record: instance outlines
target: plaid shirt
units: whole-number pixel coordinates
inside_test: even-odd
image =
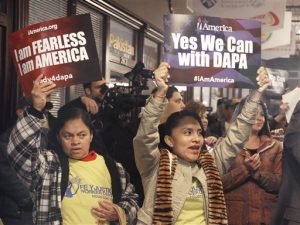
[[[46,149],[48,129],[43,128],[43,125],[46,121],[45,117],[42,119],[32,115],[26,110],[19,118],[18,121],[11,134],[8,146],[8,155],[10,163],[16,171],[18,175],[22,180],[30,189],[33,194],[34,207],[33,212],[34,224],[41,225],[50,225],[62,224],[61,207],[61,181],[62,175],[61,166],[57,155],[54,150]],[[116,163],[120,177],[122,192],[120,201],[118,205],[125,210],[128,225],[129,224],[134,224],[136,219],[136,215],[138,208],[137,199],[138,201],[138,195],[134,191],[134,186],[129,181],[129,176],[121,164]],[[110,224],[119,224],[114,222]]]

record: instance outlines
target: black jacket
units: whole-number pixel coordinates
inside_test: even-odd
[[[220,137],[226,136],[225,135],[226,132],[225,127],[225,120],[217,120],[217,121],[211,124],[209,124],[209,126],[206,132],[206,136],[214,136],[219,138]]]
[[[21,181],[17,176],[15,171],[11,167],[8,161],[7,156],[6,148],[12,128],[12,127],[3,132],[0,136],[0,217],[4,220],[5,224],[33,224],[32,213],[33,203],[28,189]],[[49,112],[46,112],[48,121],[50,127],[54,126],[56,118]]]
[[[1,135],[0,152],[0,217],[3,218],[9,217],[10,218],[20,218],[22,211],[26,211],[31,213],[33,204],[31,199],[29,190],[23,184],[16,175],[15,171],[11,168],[7,159],[6,148],[8,133],[9,135],[11,128],[5,132],[5,133]]]
[[[284,138],[283,161],[282,182],[279,197],[278,207],[276,211],[273,216],[272,225],[281,225],[296,224],[300,224],[300,128],[300,100],[295,108]]]

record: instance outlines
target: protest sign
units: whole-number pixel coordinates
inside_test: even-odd
[[[294,110],[298,102],[299,100],[300,102],[300,88],[298,87],[297,87],[291,91],[287,93],[282,96],[282,102],[288,104],[288,109],[286,113],[286,118],[288,123],[289,123],[292,116]]]
[[[266,89],[264,94],[269,98],[275,98],[279,99],[285,92],[287,88],[287,85],[288,71],[279,69],[270,68],[266,68],[267,73],[270,80],[270,84],[268,88]]]
[[[225,19],[214,17],[183,15],[173,15],[164,16],[164,61],[168,62],[171,66],[171,77],[170,82],[177,85],[196,86],[217,87],[222,88],[227,87],[254,88],[256,83],[255,78],[261,62],[261,57],[260,53],[261,47],[260,43],[261,31],[261,26],[260,22],[251,20],[231,19]]]
[[[96,47],[92,29],[91,19],[89,14],[75,16],[62,18],[36,24],[24,28],[9,35],[9,48],[15,67],[18,76],[25,95],[30,95],[34,80],[41,74],[45,75],[41,82],[52,80],[58,88],[80,83],[85,83],[101,79],[100,69]]]

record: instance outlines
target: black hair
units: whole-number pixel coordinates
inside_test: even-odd
[[[168,100],[172,97],[174,92],[179,92],[179,90],[174,86],[169,86],[166,93],[166,97]],[[153,95],[158,91],[158,87],[155,87],[151,92],[152,96]]]
[[[90,83],[84,83],[83,86],[84,91],[86,88],[91,88],[91,86],[92,82],[88,82]],[[99,81],[103,80],[104,78],[103,76]],[[98,81],[98,80],[97,79],[97,81]]]
[[[175,112],[169,116],[165,124],[165,134],[163,135],[167,136],[165,135],[171,136],[172,132],[174,128],[178,127],[181,121],[186,118],[192,118],[196,120],[200,125],[202,131],[201,132],[202,136],[205,137],[205,133],[201,120],[200,116],[195,112],[191,110],[181,110],[183,111]],[[173,150],[169,148],[167,148],[170,150]]]
[[[91,82],[87,83],[84,83],[83,86],[84,91],[86,88],[90,88],[91,86]]]
[[[168,100],[172,98],[174,92],[179,92],[177,88],[174,86],[169,86],[166,93],[166,97]]]
[[[264,124],[260,131],[258,132],[258,136],[266,135],[270,137],[271,135],[270,129],[268,121],[268,113],[266,105],[261,99],[259,103],[261,105],[263,112],[264,120],[265,118]],[[236,119],[236,117],[240,114],[243,107],[246,101],[246,98],[243,98],[237,106],[235,111],[232,117],[232,121]]]
[[[227,99],[223,101],[224,107],[224,108],[228,110],[228,109],[232,109],[234,110],[240,101],[241,100],[237,99],[236,100],[233,98],[231,99]]]
[[[217,106],[224,105],[226,101],[227,103],[228,99],[227,97],[224,97],[217,100]]]
[[[270,137],[271,135],[270,128],[268,120],[268,113],[267,108],[265,103],[261,101],[261,105],[263,112],[264,120],[265,118],[264,124],[261,130],[259,131],[258,136],[266,135]]]
[[[78,108],[69,108],[71,109],[66,109],[58,112],[58,115],[55,126],[55,134],[57,135],[67,121],[75,119],[81,119],[84,124],[88,127],[91,133],[93,133],[93,127],[91,117],[85,110]]]

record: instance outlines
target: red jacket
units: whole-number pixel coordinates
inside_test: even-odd
[[[282,168],[282,145],[277,141],[266,136],[262,136],[263,144],[257,149],[260,154],[261,165],[259,169],[260,175],[257,179],[253,178],[244,163],[245,157],[245,150],[242,150],[236,157],[231,167],[228,171],[222,178],[226,202],[229,221],[229,225],[253,225],[270,224],[271,217],[274,209],[276,206],[278,198],[278,194],[281,182]]]

